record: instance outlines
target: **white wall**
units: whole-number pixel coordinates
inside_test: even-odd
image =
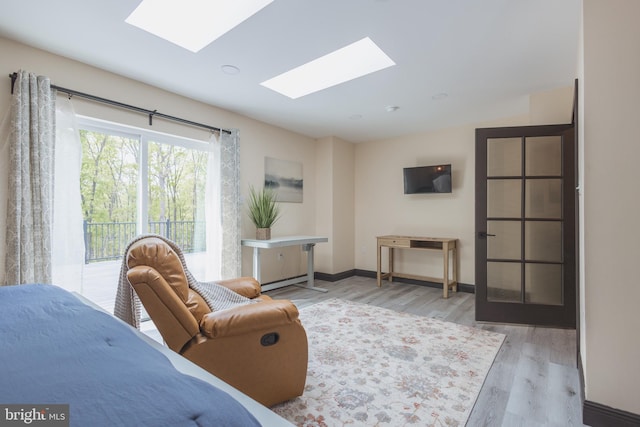
[[[303,203],[280,203],[282,215],[272,228],[271,235],[275,237],[289,235],[316,235],[316,218],[315,214],[316,194],[315,163],[315,140],[308,138],[256,121],[245,119],[245,123],[239,127],[241,134],[241,157],[240,164],[242,193],[247,195],[249,183],[258,188],[262,187],[264,180],[264,158],[268,157],[302,163],[303,173]],[[298,246],[283,248],[261,250],[262,264],[262,282],[267,283],[304,274],[306,270],[306,260]],[[252,275],[252,248],[245,248],[243,250],[243,274]],[[255,227],[243,211],[243,220],[242,235],[246,238],[255,238]],[[277,258],[281,252],[284,257]]]
[[[316,245],[315,252],[315,270],[327,273],[334,273],[334,259],[332,255],[332,249],[334,240],[333,219],[332,213],[334,208],[333,187],[334,176],[333,151],[333,137],[327,137],[317,140],[316,145],[316,229],[317,235],[329,238],[329,242]]]
[[[376,236],[391,234],[415,236],[458,238],[459,257],[459,282],[475,286],[475,129],[484,127],[513,126],[535,124],[570,123],[573,97],[572,86],[530,95],[530,113],[525,116],[514,117],[496,121],[471,124],[459,127],[379,141],[358,144],[356,148],[355,205],[356,224],[355,243],[357,269],[377,271]],[[453,190],[451,194],[431,194],[403,195],[403,181],[402,168],[407,167],[452,163]],[[400,251],[395,257],[396,271],[442,278],[442,258],[440,254],[420,251]],[[386,251],[383,251],[383,265],[386,265]]]
[[[0,91],[0,118],[8,110],[10,102],[10,80],[7,74],[22,69],[50,77],[53,84],[130,104],[195,121],[225,128],[240,128],[241,148],[241,192],[246,195],[250,184],[261,188],[264,178],[264,156],[269,156],[303,163],[304,203],[283,203],[283,217],[274,228],[273,235],[300,234],[315,234],[315,140],[205,104],[53,54],[29,47],[0,37],[0,69],[4,70],[5,83]],[[77,113],[140,127],[148,127],[148,120],[146,116],[74,98],[72,101]],[[305,266],[298,247],[293,249],[281,264],[268,262],[267,256],[262,278],[266,281],[273,281],[282,277],[303,274]],[[207,131],[155,119],[152,129],[197,138],[209,138]],[[3,163],[0,172],[0,259],[4,259],[5,233],[5,217],[7,168]],[[244,212],[242,222],[242,237],[255,237],[255,228]],[[251,251],[243,250],[243,274],[251,275]],[[4,261],[0,265],[0,280],[4,279]],[[3,150],[0,154],[2,162],[6,162],[6,155]]]
[[[568,86],[547,91],[536,93],[530,95],[529,112],[529,121],[531,125],[540,125],[563,124],[571,123],[574,98],[574,85]]]
[[[317,140],[316,145],[316,234],[330,238],[329,242],[317,245],[315,251],[315,261],[316,271],[332,274],[348,272],[354,269],[354,225],[355,221],[354,206],[354,167],[355,145],[335,137],[328,137]]]
[[[333,270],[329,273],[338,273],[355,269],[355,224],[357,218],[355,212],[355,145],[334,137],[333,151],[334,175],[333,187],[334,199],[333,221],[334,225],[334,236],[332,248],[333,256]]]
[[[555,123],[569,123],[571,119],[572,90],[566,87],[532,96],[530,100],[532,115],[507,118],[499,121],[473,124],[430,132],[359,144],[356,148],[356,223],[355,244],[357,269],[373,271],[377,270],[376,236],[391,234],[432,237],[450,237],[458,239],[459,267],[459,282],[475,286],[475,128],[505,126],[522,126],[532,124],[541,124],[539,120],[551,120]],[[405,195],[403,188],[402,167],[451,163],[453,190],[451,194],[427,194]],[[400,251],[395,257],[397,271],[442,278],[442,256],[437,252],[409,251]],[[383,266],[387,261],[387,252],[383,250]]]
[[[356,203],[355,212],[357,220],[355,237],[356,269],[376,271],[376,236],[393,234],[400,235],[438,237],[454,237],[459,239],[460,274],[459,281],[474,284],[473,264],[474,220],[474,176],[475,170],[474,127],[466,126],[442,131],[358,144],[356,148]],[[432,194],[404,195],[402,168],[416,166],[452,163],[452,176],[453,190],[451,194]],[[438,277],[442,276],[442,259],[440,254],[420,251],[400,251],[395,258],[398,271],[408,273]]]
[[[639,108],[640,90],[640,52],[637,47],[640,36],[640,27],[637,22],[640,11],[640,3],[636,0],[583,0],[583,18],[584,48],[583,55],[584,91],[583,95],[584,127],[583,143],[584,147],[584,234],[582,238],[584,246],[584,270],[583,285],[585,322],[583,326],[585,339],[581,349],[585,364],[586,399],[640,415],[640,371],[637,364],[640,359],[640,317],[637,312],[640,299],[637,264],[640,257],[638,214],[640,210],[639,184],[640,132]]]

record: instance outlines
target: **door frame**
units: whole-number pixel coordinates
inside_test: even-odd
[[[575,171],[577,167],[575,159],[575,128],[573,124],[526,126],[476,129],[476,180],[475,231],[476,320],[497,322],[576,328],[577,278],[576,272],[577,250],[575,235],[575,227],[577,207],[575,201]],[[563,305],[559,306],[487,301],[487,247],[486,243],[487,181],[487,139],[497,138],[531,137],[561,135],[563,139],[562,159],[563,177],[563,285]]]

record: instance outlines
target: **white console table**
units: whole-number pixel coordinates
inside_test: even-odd
[[[268,284],[262,286],[262,290],[267,291],[307,281],[306,285],[300,287],[327,293],[327,289],[319,288],[314,286],[314,247],[316,243],[328,242],[328,238],[324,237],[304,236],[287,236],[285,237],[273,238],[268,240],[248,239],[242,239],[240,243],[244,246],[253,247],[253,276],[257,281],[261,283],[260,272],[261,268],[260,253],[260,249],[265,249],[300,245],[303,251],[307,253],[307,274],[303,276]]]

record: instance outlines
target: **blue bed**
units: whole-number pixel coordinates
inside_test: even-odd
[[[177,371],[165,356],[145,342],[131,328],[107,314],[88,306],[73,295],[58,287],[49,285],[0,286],[0,404],[69,404],[69,418],[71,426],[257,426],[261,425],[247,409],[227,393],[201,380]]]

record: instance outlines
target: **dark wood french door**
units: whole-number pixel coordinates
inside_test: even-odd
[[[536,126],[476,129],[476,320],[567,327],[576,327],[576,252],[575,223],[576,219],[575,144],[573,125]]]

